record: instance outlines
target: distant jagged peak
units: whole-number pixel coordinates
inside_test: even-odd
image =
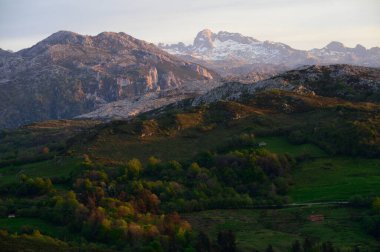
[[[210,49],[215,48],[214,43],[216,39],[222,42],[228,41],[229,40],[242,44],[249,44],[257,42],[259,42],[260,41],[251,37],[245,36],[239,33],[233,33],[225,31],[220,31],[217,33],[212,32],[210,29],[203,29],[203,30],[199,32],[194,40],[193,46],[196,48],[203,48]]]
[[[206,28],[204,29],[198,33],[198,35],[203,34],[201,35],[210,36],[215,35],[215,33],[213,33],[211,29]]]
[[[355,49],[366,49],[363,45],[359,44],[358,43],[355,47]]]
[[[249,64],[260,64],[285,65],[289,68],[307,64],[347,64],[380,67],[380,47],[366,48],[360,44],[355,47],[348,47],[338,41],[333,41],[322,48],[316,48],[309,50],[302,50],[294,48],[284,43],[265,40],[258,40],[254,38],[237,33],[233,33],[225,31],[214,32],[209,29],[204,29],[197,34],[193,45],[187,46],[183,44],[161,45],[158,46],[171,54],[177,55],[182,58],[190,61],[194,61],[214,69],[218,69],[223,75],[233,74],[237,68],[246,69]]]
[[[354,48],[346,47],[343,43],[335,41],[332,41],[327,45],[323,48],[330,50],[331,51],[341,52],[352,51],[356,53],[357,54],[365,54],[367,50],[367,48],[360,44],[357,44]]]
[[[258,42],[260,41],[256,39],[248,36],[245,36],[239,33],[233,33],[225,31],[219,31],[216,37],[221,41],[223,42],[227,40],[230,40],[238,42],[244,44],[249,44],[254,42]]]
[[[333,41],[329,43],[329,44],[325,46],[325,48],[330,50],[333,51],[344,51],[346,48],[344,44],[340,42],[337,41]]]
[[[365,53],[367,50],[363,45],[359,44],[357,44],[354,49],[356,53]]]
[[[198,33],[194,40],[193,46],[197,48],[203,48],[212,49],[214,46],[213,42],[214,42],[216,34],[214,33],[209,29],[204,29]]]

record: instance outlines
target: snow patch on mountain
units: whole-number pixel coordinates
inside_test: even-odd
[[[197,34],[193,44],[187,46],[182,43],[169,45],[159,44],[161,48],[169,53],[177,55],[183,58],[189,58],[196,62],[203,61],[204,65],[219,72],[221,74],[230,73],[229,69],[244,66],[246,69],[248,64],[260,64],[283,65],[289,68],[297,67],[303,65],[326,64],[349,64],[376,67],[380,67],[380,48],[378,47],[367,49],[361,45],[358,45],[354,48],[345,47],[342,43],[334,41],[320,49],[313,49],[308,51],[295,49],[283,43],[268,41],[260,41],[251,37],[244,36],[238,33],[232,33],[223,31],[216,33],[206,29]]]

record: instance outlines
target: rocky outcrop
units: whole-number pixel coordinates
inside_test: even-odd
[[[158,73],[156,68],[154,67],[152,67],[149,71],[147,76],[146,77],[146,91],[155,91],[160,89],[160,86],[158,86]]]
[[[184,84],[182,87],[168,89],[155,92],[150,92],[143,95],[134,97],[130,99],[124,99],[102,105],[97,109],[89,113],[78,116],[77,118],[97,119],[107,120],[116,119],[127,119],[142,113],[157,109],[187,99],[192,99],[201,95],[212,89],[221,85],[221,82],[217,81],[193,81]],[[207,82],[207,85],[204,83]]]
[[[219,78],[218,74],[194,63],[187,62],[169,54],[154,45],[134,38],[124,33],[103,32],[95,36],[86,36],[66,31],[60,31],[43,40],[32,47],[15,53],[0,50],[0,127],[14,127],[39,120],[69,118],[92,111],[105,104],[119,100],[143,95],[147,93],[179,87],[192,81],[205,81],[203,85],[207,85],[207,81]]]
[[[234,83],[227,83],[210,91],[205,94],[194,99],[193,104],[195,106],[202,104],[207,104],[222,100],[238,100],[243,98],[247,95],[253,94],[260,91],[277,89],[310,95],[317,95],[329,97],[337,97],[354,101],[363,101],[380,102],[380,69],[357,66],[343,65],[317,66],[304,67],[289,71],[271,78],[250,84]]]

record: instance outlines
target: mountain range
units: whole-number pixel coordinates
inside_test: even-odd
[[[90,112],[105,104],[122,99],[131,99],[151,92],[158,93],[166,90],[177,89],[183,85],[203,88],[209,82],[219,78],[218,74],[197,64],[181,60],[160,49],[154,45],[134,38],[124,33],[103,32],[95,36],[86,36],[67,31],[61,31],[53,34],[30,48],[13,53],[4,50],[0,50],[0,127],[15,127],[36,121],[51,119],[71,118],[78,115]],[[190,92],[195,92],[192,88]]]
[[[231,97],[246,90],[267,89],[275,88],[284,89],[299,89],[311,92],[318,91],[318,86],[306,86],[311,83],[329,83],[328,73],[336,74],[330,78],[336,80],[336,76],[343,76],[341,90],[331,90],[332,94],[349,99],[350,95],[357,99],[359,93],[376,101],[379,88],[377,70],[367,66],[379,66],[380,58],[380,47],[366,49],[359,45],[354,48],[348,48],[337,42],[332,42],[324,48],[307,51],[293,49],[285,44],[259,40],[236,33],[220,32],[216,34],[208,30],[202,30],[195,39],[193,45],[187,46],[182,43],[171,45],[155,45],[132,37],[124,33],[104,32],[94,36],[88,36],[66,31],[59,31],[31,47],[14,53],[0,49],[0,128],[12,128],[31,123],[51,119],[60,119],[79,118],[124,119],[186,99],[195,99],[194,104],[208,96],[219,97],[221,90],[226,89]],[[303,73],[304,77],[288,78],[293,73],[288,70],[296,68],[300,71],[305,68],[301,65],[339,63],[356,64],[366,66],[365,70],[359,67],[340,65],[322,68],[313,67]],[[348,86],[353,80],[360,84]],[[245,87],[242,83],[257,83]],[[217,88],[227,82],[223,87]]]
[[[222,31],[215,33],[208,29],[204,29],[197,34],[192,45],[186,45],[182,42],[175,44],[164,44],[160,43],[159,47],[174,55],[176,55],[184,59],[199,63],[217,71],[224,76],[230,75],[255,73],[260,74],[263,68],[270,69],[276,73],[296,67],[304,65],[309,65],[346,64],[376,67],[380,67],[380,47],[375,47],[368,49],[359,44],[353,48],[346,47],[342,43],[334,41],[320,49],[304,50],[295,49],[283,43],[267,41],[260,41],[254,38],[237,33],[233,33]]]

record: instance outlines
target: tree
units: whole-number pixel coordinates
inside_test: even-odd
[[[196,178],[196,177],[201,171],[201,169],[199,165],[197,165],[199,164],[195,162],[193,163],[192,163],[188,169],[187,176],[190,178]]]
[[[127,171],[129,171],[125,173],[130,174],[131,174],[132,177],[138,177],[140,174],[142,170],[142,166],[141,161],[135,158],[130,160],[129,160],[127,164]]]
[[[372,205],[373,209],[377,212],[380,212],[380,197],[377,197],[373,200]]]
[[[153,156],[151,156],[150,158],[149,156],[148,162],[148,166],[150,166],[154,167],[161,163],[161,160]]]
[[[159,171],[161,160],[153,156],[149,157],[147,165],[147,174],[152,175],[154,175],[158,173]]]

